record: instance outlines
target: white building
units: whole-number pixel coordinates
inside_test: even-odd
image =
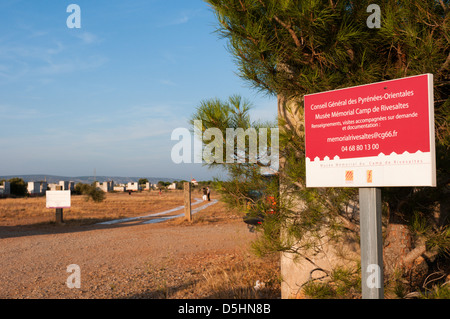
[[[29,194],[34,195],[45,194],[45,193],[47,189],[47,182],[42,182],[28,182],[27,189]]]
[[[59,184],[55,183],[50,183],[49,182],[48,187],[51,191],[61,190],[60,187],[63,187],[58,183]]]
[[[45,194],[47,190],[48,186],[48,184],[45,180],[44,182],[40,182],[40,187],[39,189],[41,194]]]
[[[10,195],[10,182],[5,181],[1,183],[0,184],[0,195]]]
[[[114,185],[113,190],[119,192],[125,192],[126,190],[126,186],[122,184],[117,184],[119,185]]]
[[[27,189],[28,193],[31,194],[39,194],[40,192],[40,183],[38,182],[28,182]]]
[[[59,185],[62,186],[62,190],[72,190],[70,191],[74,190],[75,184],[73,181],[59,181]]]
[[[198,186],[198,182],[194,179],[193,180],[192,178],[191,183],[193,186]]]
[[[149,182],[148,181],[145,185],[145,190],[151,190],[156,188],[158,186],[155,184],[153,184]]]
[[[170,184],[167,188],[167,189],[171,190],[175,190],[177,188],[177,184],[175,183]]]
[[[110,192],[114,190],[115,190],[114,183],[113,181],[109,181],[105,182],[96,182],[96,187],[104,191],[105,192]]]
[[[128,182],[126,190],[129,191],[139,191],[140,189],[139,183],[137,182]]]
[[[49,182],[48,187],[51,191],[62,190],[69,190],[73,191],[75,188],[75,182],[71,181],[60,181],[57,183],[50,183]],[[48,186],[44,187],[47,188],[47,187]]]

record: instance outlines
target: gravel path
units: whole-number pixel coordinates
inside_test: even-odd
[[[165,292],[179,297],[198,298],[207,296],[207,292],[189,291],[185,287],[193,287],[192,283],[199,279],[209,266],[232,259],[238,254],[245,252],[254,237],[239,218],[213,223],[187,225],[178,223],[97,225],[83,226],[48,226],[35,229],[28,227],[15,227],[13,232],[10,227],[0,227],[0,298],[161,298]],[[67,287],[66,280],[72,274],[67,272],[67,267],[73,264],[79,265],[81,272],[81,289]]]
[[[98,225],[110,225],[122,223],[127,223],[132,222],[136,223],[151,224],[163,222],[172,219],[182,217],[184,216],[184,206],[180,206],[175,208],[156,213],[146,214],[141,216],[119,219],[98,223]],[[193,215],[217,203],[219,200],[214,200],[209,203],[196,207],[194,206],[204,202],[200,199],[196,199],[196,201],[192,203],[191,214]],[[178,212],[183,211],[181,214]],[[162,215],[164,217],[158,217]]]

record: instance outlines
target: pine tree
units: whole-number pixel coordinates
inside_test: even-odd
[[[369,28],[366,21],[370,14],[366,8],[374,1],[328,0],[207,0],[217,17],[219,35],[228,40],[228,49],[235,59],[239,76],[263,93],[278,96],[279,125],[283,130],[282,136],[283,164],[280,176],[283,184],[293,186],[292,194],[297,193],[308,206],[308,213],[291,233],[301,235],[303,229],[312,225],[323,226],[323,218],[318,218],[318,214],[328,213],[327,227],[331,226],[330,220],[339,221],[345,228],[357,230],[357,224],[347,218],[340,208],[344,202],[355,198],[355,192],[350,189],[327,189],[305,190],[304,182],[303,95],[420,74],[429,73],[434,74],[435,115],[438,188],[383,188],[383,198],[389,215],[385,246],[387,269],[403,266],[410,269],[414,260],[424,252],[434,247],[440,253],[450,253],[448,223],[450,204],[450,103],[448,96],[450,89],[450,50],[449,46],[450,0],[417,1],[401,0],[390,0],[378,1],[381,12],[381,28]],[[411,222],[419,217],[427,223],[427,232],[418,234]],[[399,236],[405,240],[401,243]]]

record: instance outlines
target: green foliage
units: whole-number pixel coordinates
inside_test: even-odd
[[[439,256],[450,257],[450,229],[449,225],[441,227],[433,232],[429,233],[427,237],[427,246],[428,250],[437,250]]]
[[[334,283],[336,295],[340,297],[344,297],[361,293],[361,277],[359,272],[349,269],[338,267],[332,271],[331,276],[330,276],[333,283]]]
[[[147,178],[140,178],[138,182],[139,185],[145,184],[144,185],[149,182]]]
[[[158,180],[157,187],[160,188],[164,188],[172,184],[170,183],[172,182],[159,181]]]
[[[184,188],[184,183],[189,181],[183,180],[180,181],[174,181],[175,184],[176,182],[176,189],[181,190],[185,189]],[[192,183],[191,186],[192,188]]]
[[[307,297],[315,299],[344,299],[342,298],[350,299],[361,296],[361,287],[360,272],[340,267],[338,267],[330,273],[329,278],[325,281],[319,281],[311,280],[303,286],[302,291]]]
[[[413,233],[417,235],[425,235],[430,229],[430,228],[426,219],[422,213],[416,212],[410,221],[410,227]]]
[[[28,193],[27,185],[25,181],[23,179],[19,178],[13,178],[8,180],[9,184],[10,182],[10,191],[11,195],[17,196],[20,197],[26,196]]]
[[[428,291],[426,292],[428,293],[422,293],[420,296],[421,299],[450,299],[450,286],[447,281],[447,284],[441,285],[435,285],[432,290]]]
[[[229,41],[229,51],[234,57],[241,77],[252,85],[265,93],[295,96],[371,82],[408,75],[429,72],[445,77],[444,71],[448,70],[448,23],[449,1],[383,1],[380,5],[382,16],[381,29],[368,29],[366,22],[368,16],[367,7],[373,2],[369,0],[353,1],[349,0],[337,1],[309,1],[303,0],[283,1],[282,6],[278,0],[207,0],[216,14],[218,25],[217,33]]]
[[[81,195],[86,194],[88,193],[90,188],[91,188],[91,185],[87,184],[79,183],[77,183],[74,188],[73,194],[77,195]]]
[[[94,183],[90,185],[90,184],[77,183],[75,186],[74,190],[74,194],[81,195],[86,195],[86,201],[88,201],[91,199],[95,202],[103,202],[106,197],[106,196],[105,192],[95,186],[95,181]]]
[[[408,288],[404,282],[400,280],[395,280],[394,282],[393,293],[394,293],[396,297],[401,299],[405,297],[407,294]]]
[[[245,163],[227,163],[224,156],[222,163],[215,162],[206,165],[213,167],[221,166],[228,176],[226,181],[215,181],[216,188],[222,195],[222,199],[234,209],[251,216],[264,216],[264,223],[256,229],[262,234],[253,242],[253,250],[260,255],[265,255],[277,251],[291,251],[296,243],[296,253],[300,248],[314,249],[318,246],[311,240],[321,238],[319,232],[326,226],[330,228],[329,237],[335,237],[342,229],[338,223],[350,201],[355,200],[356,193],[355,189],[305,189],[304,184],[304,158],[297,155],[304,154],[302,137],[283,131],[280,135],[280,156],[286,159],[284,168],[282,172],[276,172],[272,175],[262,175],[260,169],[266,167],[259,159],[256,163],[251,163],[248,159],[248,148],[245,148],[245,155],[239,154],[240,158],[245,157]],[[249,115],[251,104],[238,96],[233,96],[225,101],[214,99],[202,101],[196,112],[191,119],[192,124],[200,120],[203,126],[199,129],[203,132],[211,128],[220,130],[222,136],[226,136],[228,128],[236,129],[240,127],[246,130],[250,128],[257,129],[275,127],[276,123],[259,123],[251,119]],[[267,198],[272,198],[276,205],[275,213],[269,213],[273,208]],[[298,208],[298,200],[306,203],[299,214]],[[227,149],[228,145],[225,138],[222,142],[222,149]],[[234,159],[238,158],[235,142]],[[310,239],[299,244],[306,236]],[[286,236],[280,236],[282,229]]]
[[[310,282],[304,286],[303,289],[303,293],[307,296],[314,299],[330,299],[335,297],[335,292],[331,286],[327,283],[317,282]]]
[[[95,187],[91,187],[91,188],[87,195],[87,200],[91,199],[95,202],[103,202],[106,197],[106,195],[104,191]]]

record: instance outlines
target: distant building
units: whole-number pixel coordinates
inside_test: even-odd
[[[45,194],[45,191],[46,193],[48,186],[48,184],[45,180],[44,182],[40,182],[40,192],[41,194]]]
[[[114,185],[113,190],[119,192],[125,192],[126,190],[126,186],[122,184],[117,184],[119,185]]]
[[[156,184],[153,184],[149,182],[148,181],[145,185],[144,191],[145,190],[151,190],[155,188],[156,188]]]
[[[10,195],[10,182],[5,181],[0,183],[0,195]]]
[[[67,181],[59,181],[59,186],[62,186],[62,190],[68,190],[69,186],[69,182]]]
[[[59,185],[62,186],[62,190],[72,190],[70,191],[74,190],[75,184],[73,181],[59,181]]]
[[[114,187],[114,182],[112,181],[109,181],[105,182],[96,182],[96,187],[104,191],[105,192],[110,192],[115,190]]]
[[[175,190],[177,188],[177,184],[175,182],[171,184],[166,188],[170,190]]]
[[[27,189],[29,194],[32,195],[44,195],[47,189],[47,182],[42,181],[38,182],[34,182],[34,181],[32,182],[28,182]]]
[[[62,190],[61,188],[63,187],[58,183],[59,184],[54,183],[50,183],[49,182],[48,187],[51,191]]]
[[[139,183],[137,182],[128,182],[126,189],[128,191],[139,191],[140,189]]]
[[[193,186],[198,186],[198,182],[194,179],[193,180],[192,178],[191,183]]]
[[[71,181],[60,181],[57,183],[50,183],[44,188],[48,189],[47,188],[52,191],[61,190],[69,190],[73,191],[75,188],[75,182]]]
[[[40,183],[38,182],[28,182],[27,189],[28,193],[31,194],[39,194],[40,190]]]

